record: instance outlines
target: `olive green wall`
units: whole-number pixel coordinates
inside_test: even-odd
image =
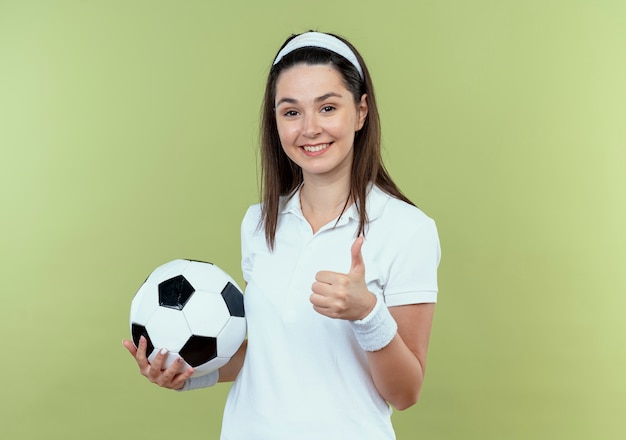
[[[340,33],[355,43],[368,63],[376,85],[382,118],[386,162],[397,182],[419,206],[438,221],[443,252],[440,274],[440,297],[432,337],[427,378],[419,405],[394,416],[399,439],[623,439],[626,435],[625,313],[626,211],[626,3],[619,0],[573,1],[286,1],[0,1],[0,296],[1,372],[0,437],[6,439],[217,438],[227,385],[183,395],[159,389],[145,382],[119,341],[128,335],[128,305],[140,283],[156,265],[177,257],[213,260],[239,280],[239,222],[248,204],[257,201],[257,125],[265,73],[278,46],[290,33],[313,29]]]

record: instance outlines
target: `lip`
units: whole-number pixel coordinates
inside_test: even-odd
[[[327,151],[332,144],[332,142],[326,142],[328,143],[323,143],[303,145],[301,147],[305,154],[311,156],[316,156],[322,154]]]

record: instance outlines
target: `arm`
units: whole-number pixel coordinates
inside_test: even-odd
[[[424,377],[426,356],[434,312],[434,305],[429,303],[397,306],[387,309],[385,303],[377,304],[376,296],[367,290],[364,276],[365,269],[361,253],[363,240],[360,236],[352,246],[352,265],[349,273],[345,274],[323,271],[318,273],[312,288],[311,301],[316,312],[332,318],[351,320],[354,326],[355,331],[365,336],[365,340],[370,335],[382,336],[384,343],[371,349],[358,340],[367,352],[370,370],[375,386],[382,397],[399,410],[405,409],[417,403]],[[375,317],[369,324],[365,323],[368,317]],[[377,318],[381,319],[374,323]]]
[[[243,365],[247,348],[247,338],[238,350],[233,356],[228,363],[219,369],[219,382],[231,382],[235,380],[239,373]]]
[[[384,398],[398,410],[404,410],[417,403],[421,390],[425,372],[426,358],[434,312],[434,304],[416,304],[392,307],[388,310],[398,325],[398,331],[389,344],[380,350],[367,353],[371,373],[376,387],[380,394]]]

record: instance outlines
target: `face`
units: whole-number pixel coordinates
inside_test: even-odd
[[[349,176],[352,162],[355,132],[361,129],[367,115],[367,104],[366,95],[362,96],[359,102],[355,103],[353,96],[344,84],[341,74],[332,65],[314,65],[298,64],[282,72],[277,79],[275,105],[277,127],[282,147],[287,156],[302,169],[305,181],[311,178]]]

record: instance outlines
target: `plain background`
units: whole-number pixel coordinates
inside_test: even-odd
[[[187,394],[164,391],[146,382],[120,343],[127,336],[130,299],[150,271],[157,265],[178,257],[214,261],[240,281],[239,223],[248,205],[257,201],[258,119],[265,78],[274,54],[288,35],[312,29],[343,34],[359,48],[372,72],[382,117],[385,161],[397,182],[420,207],[437,221],[443,249],[439,298],[431,342],[427,378],[419,405],[394,416],[399,439],[623,439],[626,435],[625,313],[626,211],[626,3],[621,0],[519,1],[502,0],[330,1],[0,1],[0,298],[1,363],[0,438],[7,439],[217,438],[228,384]]]

